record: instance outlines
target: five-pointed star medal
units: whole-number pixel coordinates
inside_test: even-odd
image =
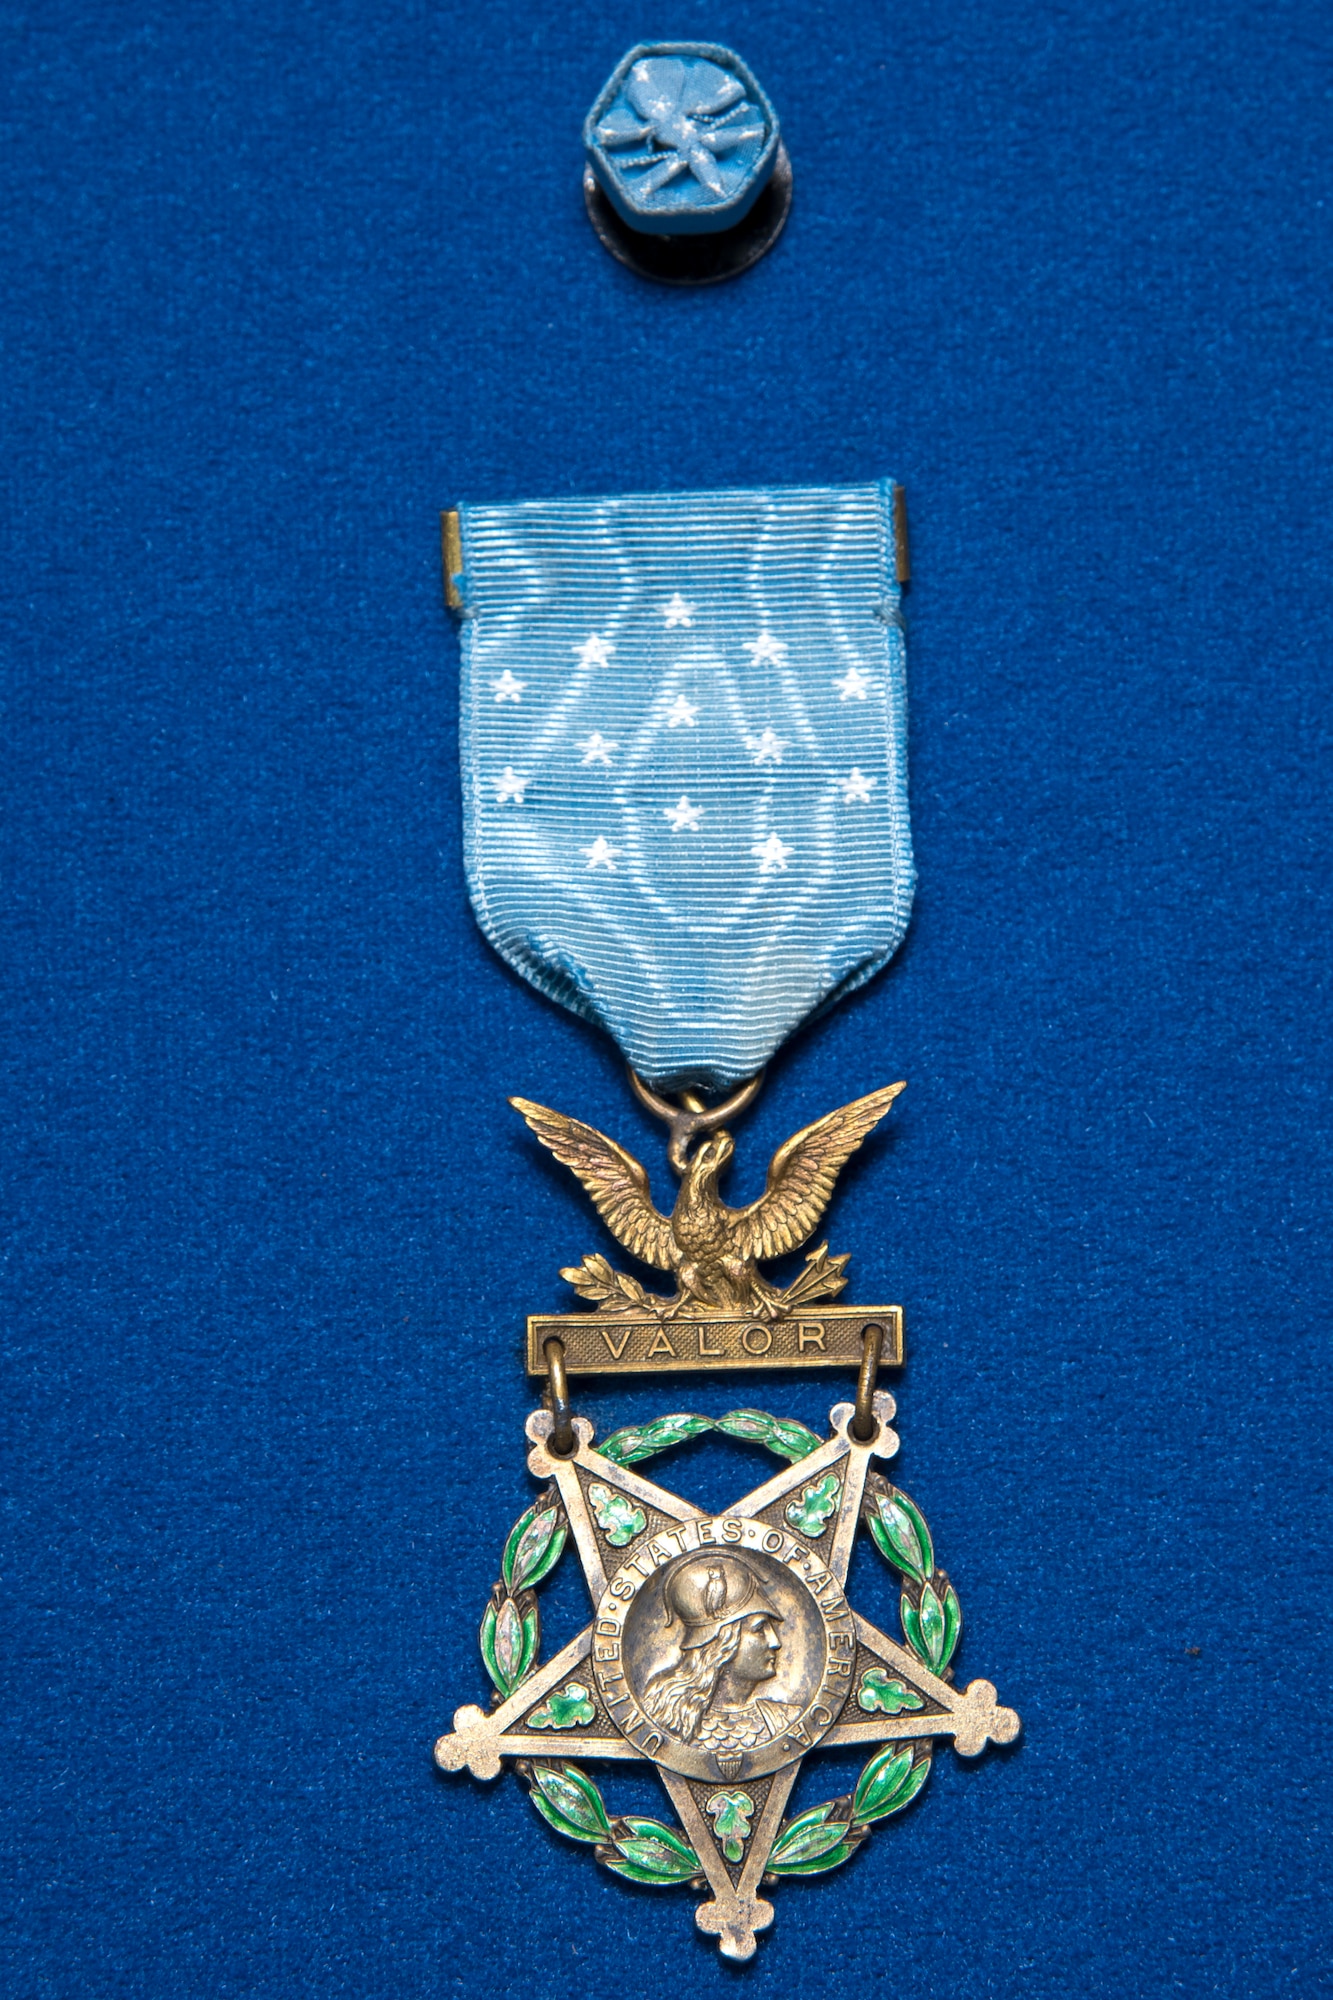
[[[499,1774],[502,1758],[644,1760],[656,1765],[712,1894],[696,1910],[696,1922],[731,1959],[747,1959],[775,1912],[760,1890],[793,1784],[809,1750],[948,1737],[965,1757],[1017,1736],[1019,1720],[984,1679],[959,1690],[850,1608],[843,1589],[872,1459],[896,1453],[892,1396],[874,1398],[875,1434],[863,1443],[852,1434],[853,1404],[834,1406],[829,1439],[715,1517],[596,1451],[589,1421],[574,1418],[575,1450],[563,1458],[550,1449],[553,1416],[540,1410],[528,1420],[529,1470],[557,1485],[594,1607],[594,1620],[492,1712],[462,1706],[434,1751],[439,1766],[490,1780]],[[754,1628],[750,1645],[795,1656],[788,1667],[755,1665],[752,1676],[771,1675],[774,1697],[751,1702],[748,1731],[734,1706],[702,1729],[697,1709],[675,1693],[719,1633],[741,1622]],[[719,1788],[743,1784],[753,1824],[743,1836],[724,1839]],[[864,1691],[885,1681],[888,1667],[911,1712],[876,1713]],[[557,1692],[579,1671],[582,1700],[556,1715]]]

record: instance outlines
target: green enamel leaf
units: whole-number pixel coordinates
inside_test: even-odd
[[[506,1597],[497,1605],[493,1599],[483,1617],[479,1638],[483,1660],[492,1681],[506,1699],[529,1673],[536,1657],[539,1640],[539,1624],[535,1601],[529,1599],[527,1609],[521,1611],[513,1597]]]
[[[820,1441],[816,1434],[795,1420],[778,1419],[762,1411],[744,1409],[728,1413],[716,1421],[716,1428],[727,1435],[761,1444],[791,1462],[796,1462],[818,1448]]]
[[[674,1856],[676,1860],[688,1864],[691,1872],[698,1871],[699,1864],[696,1852],[679,1831],[653,1819],[627,1815],[620,1823],[629,1829],[631,1836],[653,1840],[665,1846]]]
[[[535,1665],[539,1648],[539,1616],[535,1601],[530,1601],[529,1608],[523,1615],[523,1647],[520,1666],[515,1685],[519,1685],[529,1674]]]
[[[862,1676],[857,1705],[865,1712],[893,1715],[910,1710],[920,1710],[924,1705],[922,1698],[900,1679],[889,1676],[883,1669],[875,1668],[866,1671]]]
[[[559,1508],[538,1503],[521,1517],[507,1540],[502,1561],[502,1578],[511,1594],[530,1586],[549,1571],[561,1550],[551,1551],[561,1517]],[[563,1547],[564,1535],[561,1531],[559,1547]]]
[[[568,1537],[567,1523],[561,1518],[540,1561],[522,1577],[521,1587],[530,1589],[545,1579],[554,1568],[563,1553]]]
[[[479,1642],[484,1664],[492,1682],[502,1695],[507,1696],[512,1689],[507,1674],[498,1661],[496,1653],[496,1635],[498,1619],[497,1608],[493,1602],[488,1605],[481,1624]]]
[[[825,1872],[846,1860],[859,1842],[860,1832],[841,1819],[829,1820],[828,1815],[835,1810],[837,1802],[830,1801],[809,1810],[792,1821],[783,1829],[774,1845],[767,1864],[768,1871],[777,1875],[807,1875]]]
[[[613,1547],[621,1548],[633,1541],[646,1527],[646,1513],[627,1497],[603,1484],[594,1482],[588,1486],[588,1497],[597,1523]]]
[[[570,1681],[560,1692],[551,1694],[545,1703],[530,1713],[526,1721],[529,1728],[564,1730],[591,1723],[595,1717],[595,1706],[589,1698],[590,1689],[576,1681]]]
[[[915,1797],[928,1775],[931,1761],[928,1755],[914,1764],[912,1748],[890,1745],[873,1757],[864,1768],[853,1796],[852,1815],[854,1823],[864,1824],[884,1817],[901,1809]]]
[[[912,1747],[891,1744],[872,1757],[862,1771],[853,1797],[852,1814],[855,1821],[864,1822],[875,1819],[894,1809],[898,1792],[910,1775],[913,1761]]]
[[[914,1505],[905,1495],[895,1491],[878,1495],[868,1522],[872,1536],[884,1557],[919,1583],[933,1575],[934,1563],[933,1547],[927,1524]]]
[[[494,1645],[496,1661],[505,1682],[510,1688],[514,1685],[521,1667],[524,1644],[523,1619],[513,1598],[506,1596],[499,1610],[495,1630]]]
[[[599,1853],[599,1858],[613,1871],[632,1880],[657,1885],[665,1885],[690,1879],[699,1872],[699,1859],[693,1848],[674,1830],[652,1819],[633,1817],[616,1822],[628,1830],[613,1840],[613,1852]]]
[[[488,1603],[479,1632],[479,1643],[484,1663],[493,1683],[499,1687],[499,1677],[494,1658],[494,1633],[497,1613],[493,1603]]]
[[[919,1658],[925,1658],[918,1614],[915,1606],[905,1592],[900,1599],[900,1613],[905,1637],[909,1645]]]
[[[933,1670],[938,1671],[942,1664],[945,1633],[944,1613],[939,1597],[931,1584],[927,1583],[922,1588],[917,1613],[917,1627],[920,1656]]]
[[[813,1861],[828,1853],[847,1836],[848,1828],[844,1821],[829,1822],[828,1817],[836,1802],[828,1801],[801,1814],[784,1827],[774,1844],[768,1864],[771,1872],[786,1872],[788,1866]]]
[[[776,1420],[761,1411],[739,1410],[726,1414],[717,1420],[716,1428],[726,1435],[766,1445]]]
[[[771,1857],[767,1868],[771,1873],[784,1876],[809,1876],[828,1871],[843,1864],[851,1855],[859,1843],[845,1838],[822,1855],[803,1862],[774,1862]],[[849,1829],[842,1827],[838,1830],[845,1836]]]
[[[818,1858],[832,1850],[846,1836],[847,1826],[845,1822],[837,1822],[803,1831],[799,1843],[784,1847],[781,1858],[784,1862],[793,1863],[807,1862]]]
[[[907,1495],[897,1490],[895,1494],[896,1504],[907,1517],[911,1524],[915,1539],[920,1551],[921,1568],[928,1579],[934,1573],[935,1561],[932,1538],[924,1517]]]
[[[610,1839],[611,1828],[599,1790],[587,1776],[574,1765],[564,1764],[559,1768],[538,1764],[532,1770],[532,1800],[537,1809],[555,1830],[575,1840],[593,1842]]]
[[[951,1661],[961,1632],[961,1609],[957,1595],[951,1584],[946,1583],[943,1599],[944,1634],[941,1652],[941,1669]]]
[[[516,1590],[533,1587],[547,1576],[559,1560],[567,1541],[568,1528],[561,1508],[552,1507],[542,1511],[532,1525],[533,1542],[527,1543],[525,1538],[516,1546],[511,1588]]]
[[[821,1536],[830,1517],[837,1510],[841,1488],[841,1477],[836,1473],[831,1472],[802,1490],[798,1498],[789,1503],[785,1511],[785,1517],[789,1525],[798,1532],[812,1539]]]
[[[615,1849],[599,1858],[607,1868],[622,1878],[648,1886],[676,1886],[682,1878],[674,1874],[664,1874],[618,1855]]]
[[[685,1871],[671,1867],[664,1869],[628,1856],[620,1856],[614,1851],[599,1857],[607,1868],[621,1877],[647,1886],[674,1886],[689,1878],[689,1874],[697,1871]],[[635,1846],[631,1842],[624,1845]]]
[[[632,1464],[713,1429],[712,1421],[706,1417],[684,1413],[668,1414],[642,1427],[626,1427],[612,1434],[598,1448],[602,1456],[619,1465]]]
[[[899,1613],[903,1619],[903,1636],[920,1660],[924,1657],[921,1648],[921,1621],[917,1616],[917,1607],[905,1591],[899,1600]]]
[[[772,1450],[792,1462],[796,1462],[817,1450],[821,1442],[816,1433],[797,1421],[780,1419],[775,1421],[773,1438],[769,1441]]]
[[[728,1860],[735,1863],[742,1859],[744,1843],[749,1836],[755,1805],[751,1796],[743,1791],[727,1790],[714,1793],[705,1801],[704,1810],[713,1819],[716,1835]]]

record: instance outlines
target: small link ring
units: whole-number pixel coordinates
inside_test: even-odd
[[[724,1124],[728,1118],[739,1115],[751,1105],[763,1084],[766,1071],[760,1070],[721,1105],[709,1109],[694,1091],[681,1092],[682,1105],[678,1107],[656,1093],[642,1081],[632,1067],[627,1067],[630,1083],[640,1103],[669,1125],[668,1158],[673,1169],[682,1176],[688,1167],[688,1147],[699,1134],[712,1132]]]
[[[553,1422],[546,1449],[553,1455],[564,1458],[572,1457],[577,1447],[570,1404],[564,1344],[557,1336],[545,1341],[543,1349],[548,1368],[549,1400]]]
[[[855,1410],[850,1426],[850,1433],[859,1443],[870,1442],[879,1432],[873,1405],[873,1400],[886,1330],[881,1324],[871,1323],[863,1328],[863,1349],[856,1396]]]

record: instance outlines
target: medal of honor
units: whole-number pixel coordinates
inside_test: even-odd
[[[748,1959],[775,1912],[766,1892],[786,1877],[832,1873],[924,1786],[937,1741],[968,1757],[1016,1737],[1020,1723],[987,1680],[954,1683],[962,1610],[920,1511],[883,1471],[897,1450],[894,1402],[876,1376],[904,1356],[901,1307],[843,1305],[847,1259],[816,1238],[841,1168],[892,1107],[900,1081],[827,1113],[778,1148],[760,1199],[735,1209],[723,1192],[735,1122],[757,1095],[766,1063],[794,1027],[873,975],[901,941],[911,902],[901,585],[907,569],[901,492],[886,484],[619,497],[459,510],[444,521],[447,596],[462,618],[463,769],[469,887],[483,931],[523,977],[615,1037],[639,1101],[664,1121],[678,1192],[669,1216],[655,1207],[644,1168],[613,1136],[521,1095],[510,1100],[539,1142],[579,1179],[618,1248],[661,1280],[650,1284],[600,1249],[563,1271],[583,1309],[528,1318],[525,1363],[545,1398],[526,1423],[527,1467],[542,1487],[510,1533],[479,1634],[492,1705],[464,1704],[434,1751],[441,1768],[493,1780],[511,1758],[546,1824],[631,1882],[702,1890],[695,1921],[730,1959]],[[570,1402],[572,1376],[814,1369],[855,1373],[855,1398],[833,1402],[825,1439],[793,1419],[743,1406],[717,1418],[677,1411],[601,1438]],[[713,1430],[768,1451],[780,1465],[720,1514],[705,1511],[640,1470],[658,1454]],[[578,1637],[543,1663],[537,1588],[568,1551],[583,1568],[591,1615]],[[869,1624],[844,1594],[853,1541],[862,1525],[898,1580],[901,1638]],[[790,1793],[806,1756],[850,1745],[867,1754],[853,1792],[789,1815]],[[667,1794],[663,1818],[616,1813],[613,1774],[626,1761],[653,1764]],[[762,1266],[801,1249],[805,1265],[782,1286]]]

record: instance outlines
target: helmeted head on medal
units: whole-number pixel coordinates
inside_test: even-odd
[[[665,1578],[663,1643],[669,1655],[649,1676],[641,1698],[645,1713],[676,1738],[713,1751],[720,1770],[737,1762],[741,1752],[772,1740],[798,1712],[794,1704],[766,1699],[758,1691],[777,1674],[782,1641],[783,1614],[757,1571],[740,1554],[723,1551],[681,1559]]]

